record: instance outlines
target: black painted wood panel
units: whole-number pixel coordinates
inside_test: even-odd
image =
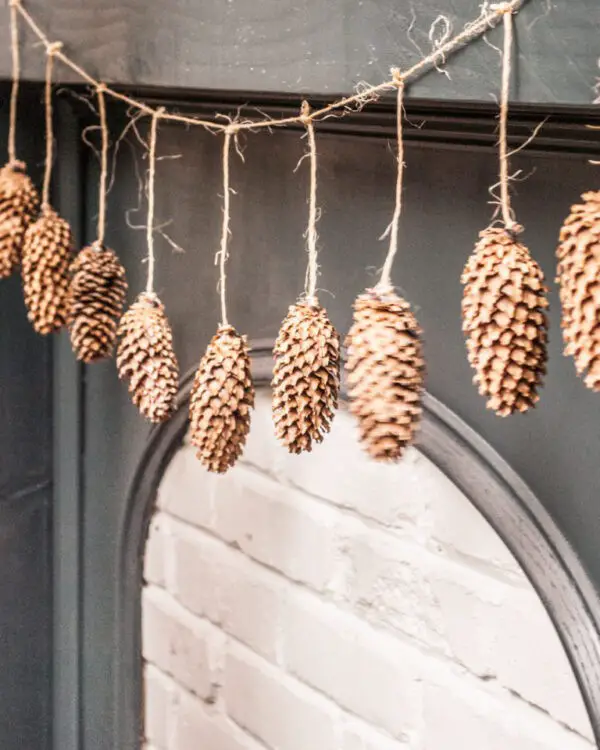
[[[47,750],[51,747],[52,713],[51,675],[52,663],[52,408],[52,341],[34,333],[26,318],[19,276],[0,281],[0,567],[0,665],[0,747],[8,749]],[[27,100],[22,107],[19,140],[21,155],[28,161],[35,176],[39,176],[39,135],[35,103]],[[6,141],[6,117],[0,120],[0,144]]]
[[[360,80],[376,83],[388,77],[391,66],[407,67],[431,50],[428,34],[432,21],[444,13],[457,31],[477,14],[479,5],[468,0],[426,0],[416,4],[405,0],[268,0],[174,0],[168,3],[157,0],[126,0],[118,4],[103,0],[26,0],[27,5],[52,38],[65,41],[67,50],[91,72],[108,81],[126,85],[213,90],[334,93],[350,91]],[[519,102],[588,105],[592,100],[598,60],[597,29],[600,22],[600,7],[596,0],[529,0],[517,19],[518,58],[513,96]],[[450,80],[435,71],[410,88],[410,96],[428,99],[489,101],[499,87],[498,54],[482,41],[459,53],[449,64]],[[31,80],[43,79],[43,52],[32,48],[30,35],[25,57],[24,75]],[[0,26],[0,78],[10,76],[7,11],[1,11]],[[60,67],[56,73],[63,81],[75,80],[70,72]],[[489,34],[490,42],[497,44],[500,38],[498,30]]]

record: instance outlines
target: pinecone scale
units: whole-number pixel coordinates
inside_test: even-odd
[[[28,227],[36,218],[39,208],[39,198],[36,190],[31,180],[26,173],[26,167],[23,161],[5,165],[0,171],[0,278],[6,278],[14,272],[20,263],[25,233]]]
[[[595,391],[600,391],[600,191],[592,191],[582,195],[583,203],[572,206],[570,214],[561,229],[557,254],[558,261],[557,276],[562,312],[561,324],[563,332],[564,354],[573,357],[577,373],[584,376],[585,385]]]
[[[302,302],[291,306],[282,324],[274,349],[275,363],[272,383],[273,393],[273,415],[277,437],[288,449],[291,454],[311,450],[314,442],[320,443],[330,427],[338,402],[340,378],[340,342],[339,335],[327,317],[325,310],[317,304]]]
[[[72,265],[72,277],[69,294],[69,327],[72,346],[78,360],[89,363],[111,356],[116,337],[118,320],[122,313],[127,289],[125,270],[114,252],[107,248],[94,245],[82,249]]]
[[[251,413],[254,406],[255,392],[251,377],[249,352],[246,339],[230,326],[222,326],[210,342],[197,370],[190,398],[190,443],[197,448],[197,456],[210,472],[223,473],[233,466],[242,453],[250,427]]]
[[[358,418],[360,438],[368,453],[377,461],[394,461],[400,459],[406,447],[413,443],[422,415],[421,405],[425,366],[422,352],[421,329],[407,302],[392,292],[380,293],[376,290],[369,290],[358,298],[354,306],[354,321],[347,338],[348,356],[346,368],[351,412]]]
[[[464,288],[462,307],[463,324],[469,361],[476,373],[474,379],[481,395],[487,397],[487,406],[502,417],[531,408],[539,399],[538,390],[541,386],[546,369],[547,353],[547,292],[542,271],[525,246],[517,241],[514,235],[503,228],[490,227],[482,232],[474,252],[468,260],[461,278]]]
[[[24,239],[22,258],[22,274],[24,297],[28,312],[28,318],[37,332],[41,334],[48,334],[62,328],[67,321],[69,304],[70,268],[73,250],[73,239],[69,225],[50,206],[43,206],[41,216],[27,228]]]
[[[117,334],[119,341],[117,349],[117,367],[119,378],[128,382],[129,391],[133,402],[145,418],[154,423],[165,421],[172,413],[178,386],[178,363],[173,347],[172,332],[163,305],[154,293],[142,293],[121,318]]]

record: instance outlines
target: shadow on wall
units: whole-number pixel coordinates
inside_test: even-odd
[[[155,750],[392,750],[587,750],[594,748],[590,726],[576,682],[556,632],[536,594],[502,541],[466,498],[430,461],[413,448],[397,467],[372,464],[359,450],[352,418],[343,410],[337,415],[331,435],[308,456],[289,456],[273,438],[269,396],[260,393],[244,461],[223,478],[206,473],[187,444],[179,450],[164,476],[146,550],[142,632],[145,665],[146,747]]]

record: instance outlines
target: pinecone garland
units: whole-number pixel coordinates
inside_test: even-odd
[[[113,250],[95,245],[83,249],[72,264],[72,277],[69,294],[69,327],[72,346],[78,360],[88,363],[111,356],[116,337],[118,320],[122,313],[127,289],[125,270]]]
[[[466,265],[461,278],[464,288],[462,307],[463,330],[467,338],[468,359],[476,372],[474,382],[478,385],[479,393],[487,398],[487,406],[499,416],[507,416],[515,412],[524,412],[539,400],[538,391],[546,371],[547,351],[547,318],[545,312],[548,304],[542,271],[525,246],[517,241],[514,234],[504,228],[490,227],[480,233],[480,239]]]
[[[421,418],[421,402],[425,367],[422,353],[421,330],[407,302],[392,292],[380,293],[375,290],[367,290],[354,303],[354,321],[347,338],[348,356],[346,367],[351,412],[358,418],[361,441],[369,454],[377,461],[399,460],[406,447],[412,443]]]
[[[22,162],[15,162],[4,165],[0,171],[0,278],[6,278],[14,272],[20,263],[23,243],[26,230],[36,217],[39,209],[39,200],[37,192],[31,180],[26,173],[26,165]]]
[[[595,391],[600,391],[600,191],[582,194],[583,204],[574,205],[560,232],[560,243],[557,250],[558,263],[557,280],[560,286],[560,297],[562,308],[562,324],[565,355],[573,356],[577,372],[581,375],[585,374],[584,381],[586,386]]]
[[[163,305],[154,293],[142,293],[122,317],[118,328],[117,367],[119,378],[128,381],[132,400],[145,418],[154,423],[162,422],[171,415],[178,386],[178,364],[173,347],[172,333]]]
[[[254,406],[255,393],[251,377],[249,352],[245,336],[240,336],[232,326],[222,326],[210,342],[202,359],[195,377],[190,400],[190,429],[191,443],[198,449],[197,457],[211,472],[224,473],[233,465],[242,453],[250,427],[251,411]]]
[[[50,206],[44,206],[39,219],[29,226],[25,234],[22,256],[22,275],[25,301],[28,311],[28,318],[37,332],[41,334],[46,334],[59,330],[66,323],[68,312],[68,295],[70,280],[69,270],[72,257],[73,241],[69,225]]]
[[[322,442],[323,434],[330,431],[330,424],[338,404],[340,360],[340,346],[339,335],[328,318],[324,309],[317,304],[301,302],[291,306],[283,322],[274,349],[275,361],[273,383],[273,413],[276,435],[292,454],[311,450],[313,442]]]

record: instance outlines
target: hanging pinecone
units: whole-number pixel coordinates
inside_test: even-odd
[[[43,206],[41,215],[26,231],[23,245],[22,260],[22,273],[25,302],[28,310],[28,318],[37,332],[41,334],[46,334],[59,330],[66,323],[68,311],[68,294],[70,279],[69,269],[73,250],[73,240],[69,225],[50,206]]]
[[[303,301],[289,307],[288,314],[284,320],[274,347],[275,363],[272,383],[273,393],[273,413],[276,435],[292,454],[311,450],[313,442],[321,442],[324,434],[330,430],[330,424],[338,404],[340,360],[340,346],[339,335],[328,318],[326,312],[320,305]]]
[[[26,173],[25,163],[17,161],[5,165],[0,171],[0,278],[6,278],[14,272],[20,263],[23,243],[26,230],[36,217],[39,209],[39,198],[36,190],[31,180]]]
[[[72,346],[78,360],[88,363],[111,356],[116,337],[118,320],[122,314],[127,288],[125,270],[113,250],[97,245],[92,245],[83,249],[72,264],[72,277],[69,295],[69,327]]]
[[[515,234],[521,228],[517,227],[512,231],[498,227],[490,227],[480,233],[480,238],[466,265],[461,278],[464,288],[462,307],[463,330],[467,338],[468,359],[476,372],[474,382],[478,385],[479,393],[487,398],[487,406],[499,416],[507,416],[515,412],[524,412],[539,400],[538,391],[546,371],[547,351],[547,318],[544,311],[548,306],[542,271],[525,246],[517,241]]]
[[[163,305],[154,293],[142,293],[122,317],[118,328],[117,367],[119,378],[128,381],[132,400],[145,418],[154,423],[158,423],[167,419],[172,412],[178,385],[178,364],[173,347],[172,333]]]
[[[381,293],[375,290],[368,290],[356,299],[354,306],[354,321],[346,340],[348,351],[347,367],[350,410],[358,418],[361,441],[369,454],[378,461],[398,460],[406,447],[412,443],[421,418],[421,402],[425,367],[422,353],[421,330],[407,302],[392,292]]]
[[[584,382],[587,387],[595,391],[600,391],[600,191],[582,194],[583,204],[574,205],[560,232],[560,243],[557,250],[558,264],[557,280],[560,285],[564,354],[573,357],[578,374],[585,374]]]
[[[191,443],[198,449],[197,456],[210,472],[224,473],[233,465],[242,453],[250,427],[251,410],[254,406],[255,393],[251,377],[249,352],[245,336],[240,336],[234,328],[228,325],[220,327],[208,346],[200,362],[193,385],[190,400],[190,429]]]

